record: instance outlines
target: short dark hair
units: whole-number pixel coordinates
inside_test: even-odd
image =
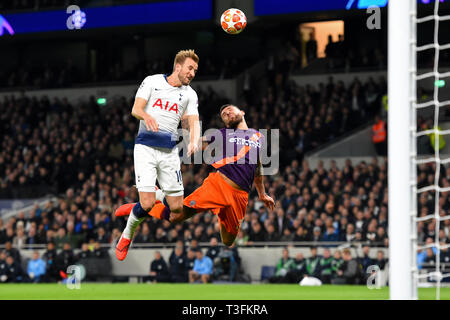
[[[220,116],[223,110],[224,109],[229,106],[236,106],[230,103],[228,103],[223,105],[222,105],[219,112],[219,114]]]

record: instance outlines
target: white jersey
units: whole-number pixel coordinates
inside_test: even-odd
[[[186,86],[174,87],[169,84],[165,74],[156,74],[145,78],[141,84],[136,94],[136,98],[142,98],[148,101],[144,111],[154,117],[158,125],[158,132],[148,131],[143,120],[140,121],[138,136],[136,138],[136,143],[142,144],[150,146],[172,148],[176,143],[176,134],[179,123],[183,115],[198,115],[198,98],[196,92],[188,85]],[[171,141],[169,144],[168,139]]]

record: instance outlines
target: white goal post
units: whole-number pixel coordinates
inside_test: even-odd
[[[416,39],[415,22],[416,0],[389,0],[388,7],[388,127],[388,162],[389,232],[389,281],[390,299],[417,299],[417,289],[414,279],[414,247],[415,225],[414,218],[416,214],[415,206],[416,192],[416,169],[413,163],[416,157],[415,130],[416,124],[414,103],[415,91],[416,58],[415,43]]]
[[[439,57],[442,50],[450,50],[450,42],[439,44],[439,27],[441,22],[450,22],[450,15],[439,16],[439,0],[431,1],[429,5],[433,7],[433,13],[420,18],[417,17],[417,0],[389,0],[388,15],[388,96],[389,100],[388,121],[388,153],[389,223],[389,254],[390,264],[389,273],[390,299],[418,299],[418,290],[419,278],[436,285],[436,299],[440,299],[440,288],[442,279],[450,278],[450,273],[441,267],[440,255],[442,250],[450,247],[450,244],[440,244],[439,232],[443,221],[450,219],[449,213],[440,214],[440,198],[443,193],[450,192],[450,186],[440,186],[440,177],[441,165],[450,165],[450,158],[441,157],[439,143],[440,136],[450,135],[450,130],[441,130],[439,126],[440,109],[450,106],[450,100],[440,101],[439,89],[442,79],[450,77],[450,72],[439,72]],[[418,164],[435,163],[434,183],[418,189],[417,174]],[[418,159],[417,154],[417,138],[430,134],[434,135],[434,155]],[[418,243],[417,223],[435,221],[433,242],[428,244]],[[417,210],[418,194],[434,193],[434,212],[418,217]],[[434,251],[434,271],[425,270],[425,273],[419,274],[417,259],[419,250],[422,254],[426,249]],[[417,53],[434,49],[432,71],[417,73]],[[428,22],[434,22],[433,42],[419,45],[417,43],[417,27]],[[418,109],[433,108],[433,128],[418,131],[417,124]],[[417,81],[433,81],[433,94],[429,101],[418,101],[417,92]]]

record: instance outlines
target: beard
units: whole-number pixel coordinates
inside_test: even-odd
[[[241,123],[243,118],[242,115],[236,115],[236,117],[232,120],[230,120],[226,126],[228,128],[236,129],[240,123]]]

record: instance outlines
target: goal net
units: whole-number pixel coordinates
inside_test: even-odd
[[[422,5],[417,5],[417,0],[389,0],[388,54],[389,108],[388,114],[389,150],[389,245],[390,271],[389,278],[391,299],[418,299],[418,286],[431,285],[436,286],[436,298],[440,299],[440,288],[443,282],[450,278],[449,246],[447,242],[450,223],[450,213],[448,208],[450,189],[450,155],[448,151],[450,142],[450,89],[446,89],[445,80],[450,77],[449,59],[450,47],[448,32],[450,25],[450,15],[442,15],[440,10],[443,0],[431,0]]]

